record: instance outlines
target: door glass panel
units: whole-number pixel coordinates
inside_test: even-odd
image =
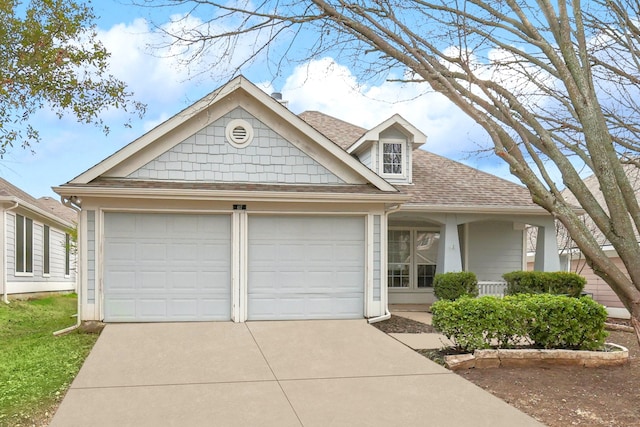
[[[416,242],[415,253],[417,272],[416,282],[418,288],[425,288],[433,286],[433,280],[435,273],[437,261],[439,241],[439,233],[435,232],[417,231],[416,234]]]
[[[410,283],[411,253],[411,234],[409,230],[390,230],[388,234],[388,287],[393,288],[405,288],[409,287]]]

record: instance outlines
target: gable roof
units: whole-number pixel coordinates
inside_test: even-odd
[[[401,191],[410,196],[403,208],[415,208],[437,210],[468,210],[481,209],[487,211],[494,210],[498,212],[510,209],[528,213],[547,213],[542,208],[533,203],[529,191],[525,187],[504,179],[421,149],[414,149],[413,154],[413,184],[398,186]],[[302,113],[301,116],[324,134],[338,139],[336,143],[343,147],[349,148],[366,134],[368,131],[322,113],[312,111]]]
[[[141,163],[138,167],[152,159],[146,158],[155,152],[150,148],[158,141],[162,140],[162,149],[166,151],[182,141],[184,137],[191,136],[184,133],[188,122],[195,123],[199,126],[204,126],[239,105],[241,95],[244,99],[255,100],[263,110],[259,112],[265,117],[276,118],[275,122],[280,126],[288,126],[301,132],[313,141],[315,156],[324,156],[332,160],[324,167],[331,168],[333,173],[339,170],[344,175],[355,177],[359,184],[371,184],[381,191],[399,194],[397,189],[351,156],[335,143],[246,79],[240,75],[166,121],[61,187],[57,187],[56,192],[68,185],[86,185],[97,179],[106,178],[117,178],[126,176],[126,171],[131,171],[134,165]],[[242,108],[248,108],[245,101]]]
[[[33,212],[48,218],[65,226],[71,226],[77,222],[77,213],[73,210],[63,205],[58,201],[48,197],[37,199],[4,179],[0,178],[0,200],[15,203]]]
[[[356,151],[360,147],[371,141],[376,141],[380,140],[380,134],[390,128],[394,127],[407,137],[411,143],[413,148],[417,148],[426,143],[427,136],[397,113],[392,116],[373,128],[369,130],[350,146],[348,150],[351,153]]]

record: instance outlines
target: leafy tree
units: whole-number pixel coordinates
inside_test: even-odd
[[[38,130],[32,123],[32,116],[39,110],[48,108],[60,117],[68,113],[73,114],[79,122],[97,124],[107,133],[108,128],[100,118],[100,113],[110,108],[130,109],[142,114],[145,106],[131,100],[124,83],[107,73],[109,54],[97,39],[93,24],[94,16],[90,6],[80,1],[70,0],[32,0],[23,3],[17,0],[0,0],[0,155],[5,153],[7,149],[17,143],[26,148],[39,140]]]
[[[496,156],[508,163],[511,172],[529,189],[533,201],[551,213],[564,225],[592,268],[612,287],[631,313],[636,331],[640,331],[640,251],[637,235],[640,228],[640,206],[625,167],[639,168],[640,136],[640,3],[636,0],[459,0],[265,0],[257,3],[208,0],[169,0],[164,3],[194,6],[189,13],[211,17],[196,28],[181,32],[176,42],[206,51],[216,44],[227,55],[250,35],[269,44],[257,44],[252,51],[254,56],[274,48],[285,56],[306,48],[306,59],[329,53],[351,62],[363,78],[393,75],[391,71],[403,70],[405,82],[421,82],[447,97],[486,130]],[[561,192],[565,186],[623,260],[627,272],[620,270],[604,253],[599,243],[576,209]],[[583,183],[582,176],[595,174],[603,197]]]

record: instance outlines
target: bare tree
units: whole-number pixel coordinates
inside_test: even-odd
[[[623,166],[637,163],[640,137],[640,3],[636,0],[595,0],[591,1],[511,0],[267,0],[257,3],[208,0],[167,0],[167,4],[193,6],[191,13],[210,17],[199,27],[180,33],[176,41],[191,48],[195,55],[215,46],[230,55],[239,40],[253,35],[259,41],[247,59],[277,47],[286,61],[287,53],[306,47],[306,60],[328,52],[342,60],[350,59],[363,77],[386,75],[391,70],[403,70],[404,81],[423,82],[452,101],[486,130],[492,141],[495,154],[510,166],[510,171],[529,189],[533,201],[547,210],[563,224],[595,272],[610,285],[630,311],[635,329],[640,332],[640,246],[636,237],[640,226],[640,206]],[[565,186],[622,258],[627,275],[604,255],[600,244],[561,192]],[[604,196],[601,202],[583,182],[582,176],[593,173]]]

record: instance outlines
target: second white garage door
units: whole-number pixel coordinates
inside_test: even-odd
[[[364,314],[365,224],[363,217],[327,216],[250,216],[248,226],[249,231],[248,262],[248,320],[299,319],[327,319],[362,318]]]

